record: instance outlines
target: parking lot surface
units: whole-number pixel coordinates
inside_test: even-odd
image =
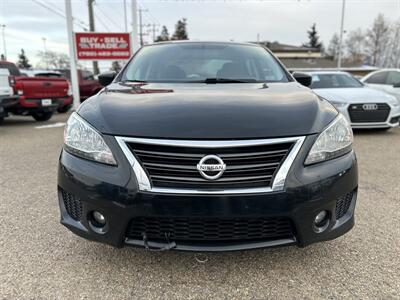
[[[19,298],[47,298],[56,299],[95,298],[110,299],[159,298],[163,299],[180,298],[210,299],[283,298],[369,298],[400,299],[400,128],[384,132],[369,131],[355,133],[355,147],[359,162],[359,193],[356,214],[356,226],[350,233],[338,239],[304,248],[290,247],[237,252],[200,254],[177,252],[150,252],[140,249],[130,248],[116,249],[79,238],[60,225],[56,193],[57,171],[57,162],[62,143],[63,126],[58,122],[65,122],[67,115],[56,115],[50,122],[39,123],[28,117],[13,117],[6,119],[0,130],[0,295],[3,299]],[[50,124],[54,127],[36,127]]]

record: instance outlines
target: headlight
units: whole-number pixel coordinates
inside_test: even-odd
[[[316,141],[312,147],[305,161],[306,165],[314,164],[320,162],[332,159],[343,155],[347,153],[352,150],[353,136],[351,126],[342,114],[339,114],[336,118],[318,137]]]
[[[83,158],[96,161],[102,163],[112,165],[116,165],[116,162],[111,151],[104,141],[100,133],[97,132],[93,127],[80,117],[77,113],[73,113],[70,117],[66,125],[64,133],[64,148],[70,153]]]
[[[342,108],[348,105],[347,104],[346,102],[340,102],[332,101],[328,101],[337,108]]]

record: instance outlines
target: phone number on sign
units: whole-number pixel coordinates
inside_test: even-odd
[[[119,56],[128,56],[130,55],[129,51],[99,51],[101,52],[93,51],[79,51],[79,56],[81,57],[85,56],[87,57],[104,56],[108,57]]]

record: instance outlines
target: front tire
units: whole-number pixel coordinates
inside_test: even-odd
[[[50,120],[53,115],[53,112],[36,112],[38,113],[33,113],[32,116],[36,121],[46,121]]]

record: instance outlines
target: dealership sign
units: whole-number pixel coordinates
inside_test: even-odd
[[[75,39],[76,47],[77,59],[82,60],[122,60],[129,59],[131,54],[130,37],[130,33],[107,33],[87,32],[82,33],[75,33]]]

